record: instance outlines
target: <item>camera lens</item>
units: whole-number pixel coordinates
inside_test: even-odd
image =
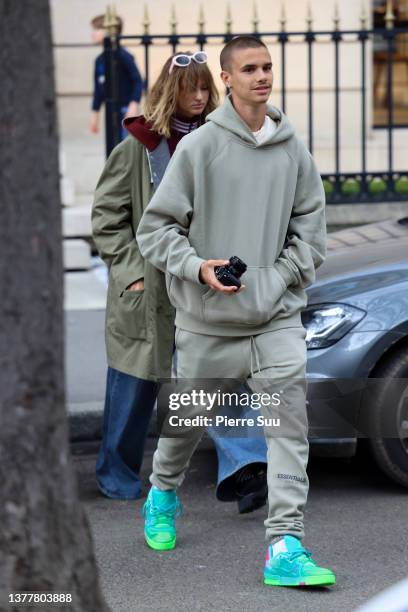
[[[230,261],[230,269],[232,273],[233,274],[238,277],[239,277],[247,270],[247,266],[240,258],[236,256],[232,256],[229,261]]]

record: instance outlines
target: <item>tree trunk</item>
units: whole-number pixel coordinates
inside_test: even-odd
[[[88,523],[78,499],[76,483],[69,457],[68,430],[64,404],[61,232],[61,214],[59,194],[58,151],[49,6],[47,0],[0,0],[0,337],[0,610],[19,610],[21,606],[8,604],[10,593],[39,591],[72,594],[73,604],[58,603],[38,605],[32,610],[56,609],[88,612],[108,610],[100,591]]]

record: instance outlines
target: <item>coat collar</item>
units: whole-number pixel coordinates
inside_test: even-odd
[[[124,119],[123,124],[130,134],[138,140],[150,151],[152,151],[156,149],[162,139],[162,136],[156,132],[152,130],[151,126],[145,119],[143,115],[136,117],[132,117]]]

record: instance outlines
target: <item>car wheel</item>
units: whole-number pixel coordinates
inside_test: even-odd
[[[393,480],[399,484],[408,487],[408,350],[406,347],[399,350],[375,371],[371,376],[377,379],[385,379],[373,384],[370,395],[370,405],[366,407],[369,415],[370,435],[369,443],[376,462],[382,471]]]

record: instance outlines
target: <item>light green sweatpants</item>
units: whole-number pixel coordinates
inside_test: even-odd
[[[279,416],[282,427],[263,427],[268,449],[268,516],[265,522],[267,541],[278,535],[289,534],[302,538],[304,534],[303,514],[308,492],[308,478],[306,470],[308,458],[305,367],[306,363],[305,331],[303,327],[293,327],[251,336],[239,337],[226,337],[202,335],[179,329],[176,332],[176,345],[178,357],[177,372],[178,379],[246,379],[253,392],[279,393],[280,407],[271,409],[267,406],[262,406],[260,412],[265,418]],[[160,437],[153,461],[153,472],[150,478],[152,484],[164,490],[175,489],[182,483],[191,457],[205,430],[201,427],[184,428],[182,437]],[[189,415],[209,414],[204,406],[198,406]],[[190,383],[186,380],[186,389]]]

